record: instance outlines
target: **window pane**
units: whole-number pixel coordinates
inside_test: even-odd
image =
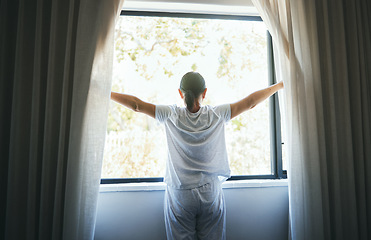
[[[263,22],[226,20],[156,17],[121,16],[116,26],[113,81],[112,90],[137,96],[143,100],[156,104],[174,104],[184,106],[177,91],[181,77],[188,71],[199,71],[205,79],[208,90],[204,104],[215,105],[234,102],[246,96],[252,92],[267,86],[267,68],[266,29]],[[144,115],[133,112],[111,101],[108,121],[102,178],[129,178],[162,177],[165,169],[165,161],[167,157],[166,140],[163,127],[154,120]],[[232,175],[246,175],[271,174],[268,107],[268,100],[252,110],[230,121],[226,126],[226,139]]]

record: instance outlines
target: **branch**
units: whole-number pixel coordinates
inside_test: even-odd
[[[155,42],[152,46],[150,51],[153,51],[155,46],[158,45],[165,43],[167,43],[167,44],[172,42],[177,41],[177,39],[173,39],[171,40],[165,41],[161,41]]]
[[[172,42],[177,41],[177,39],[173,39],[166,41],[157,41],[154,43],[152,45],[150,49],[148,49],[145,47],[143,45],[140,41],[136,39],[132,33],[128,32],[120,32],[124,35],[127,35],[131,37],[132,37],[137,44],[140,48],[144,49],[144,50],[146,53],[151,52],[153,51],[156,45],[160,45],[164,43],[168,44]]]

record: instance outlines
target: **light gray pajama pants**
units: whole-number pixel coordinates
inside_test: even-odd
[[[173,240],[182,239],[180,240],[197,239],[201,240],[208,239],[213,240],[226,239],[226,210],[224,197],[220,181],[216,181],[193,189],[175,189],[168,186],[166,190],[164,208],[166,232],[168,240]]]

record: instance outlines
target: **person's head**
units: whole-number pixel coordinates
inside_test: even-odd
[[[187,72],[182,78],[180,84],[179,93],[182,99],[183,99],[188,110],[192,112],[199,109],[200,103],[205,97],[207,89],[206,86],[204,78],[198,73],[196,72]]]

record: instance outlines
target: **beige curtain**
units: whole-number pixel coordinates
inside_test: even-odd
[[[288,139],[289,167],[288,171],[290,212],[290,239],[371,239],[371,233],[371,82],[371,3],[362,0],[341,2],[326,0],[311,1],[301,0],[252,0],[257,8],[272,35],[274,41],[277,76],[279,80],[283,79],[285,86],[284,94],[286,115],[285,124]]]
[[[111,82],[114,23],[121,4],[119,0],[100,1],[96,0],[57,0],[53,1],[33,0],[6,0],[0,2],[0,114],[0,153],[1,159],[0,176],[0,239],[93,239],[98,194]]]

